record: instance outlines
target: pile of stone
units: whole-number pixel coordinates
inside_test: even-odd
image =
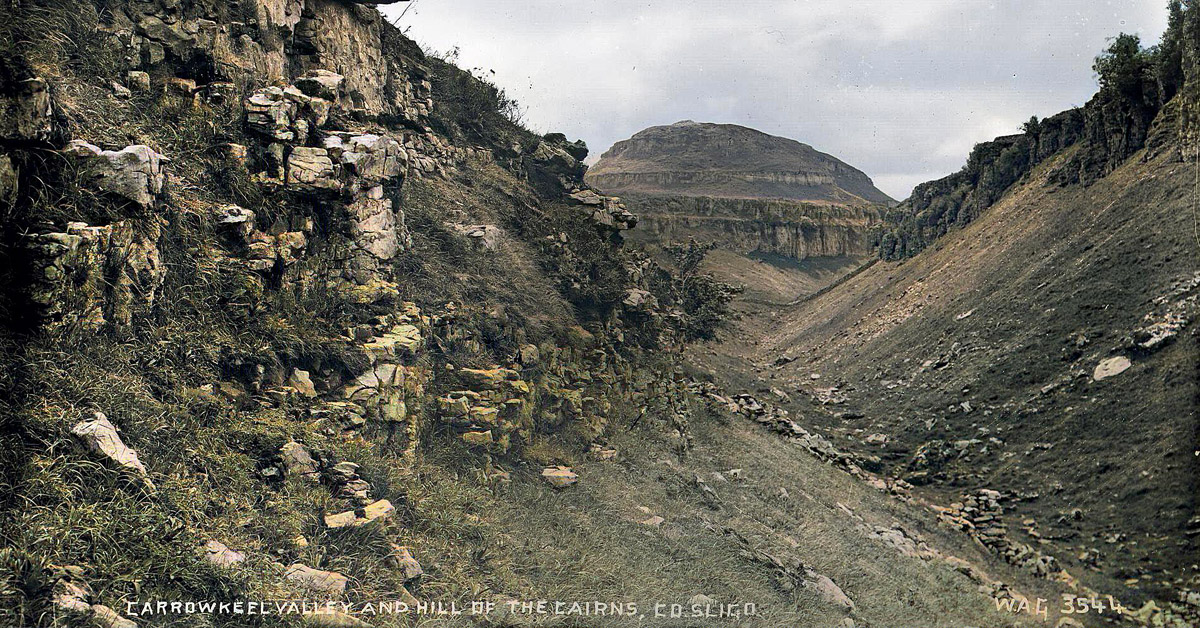
[[[437,399],[439,421],[455,429],[467,444],[498,453],[507,452],[514,437],[527,438],[532,425],[532,389],[529,383],[520,378],[520,374],[512,369],[494,367],[489,369],[462,369],[458,372],[468,389],[450,392]]]
[[[877,459],[852,455],[840,451],[823,435],[807,430],[791,419],[788,410],[761,401],[752,395],[743,393],[726,397],[713,383],[692,381],[688,385],[688,390],[709,402],[714,408],[739,414],[764,426],[803,448],[815,457],[868,482],[880,490],[898,495],[907,495],[913,486],[901,479],[883,479],[864,469],[863,464],[875,469]]]
[[[637,223],[637,217],[626,209],[625,204],[617,197],[603,196],[590,189],[578,189],[567,195],[570,199],[592,212],[592,221],[600,229],[614,231],[622,231],[634,228]]]
[[[244,257],[243,265],[248,269],[257,272],[267,272],[279,267],[285,267],[295,264],[302,256],[308,244],[307,237],[304,231],[290,231],[271,235],[259,229],[256,223],[256,216],[254,212],[233,204],[226,204],[215,207],[211,216],[230,245]]]
[[[834,405],[846,403],[849,399],[836,385],[832,387],[816,387],[812,389],[811,396],[818,402],[823,405]]]
[[[972,533],[980,538],[983,545],[995,545],[994,539],[1001,539],[1006,535],[1007,527],[1002,521],[1003,508],[1000,503],[1002,495],[997,491],[982,488],[977,493],[965,495],[963,502],[955,502],[947,508],[939,508],[938,513],[939,520]]]
[[[1200,305],[1200,271],[1192,276],[1175,281],[1168,293],[1155,299],[1156,309],[1145,315],[1141,325],[1132,332],[1127,340],[1128,344],[1145,351],[1155,351],[1171,343],[1191,321]]]
[[[271,86],[255,91],[245,100],[246,123],[251,130],[272,141],[304,144],[308,139],[310,132],[320,128],[327,121],[332,105],[328,100],[307,95],[297,87],[289,85],[285,87]]]
[[[818,572],[798,559],[791,556],[769,553],[761,550],[751,549],[747,546],[743,551],[744,556],[771,569],[778,586],[786,592],[794,591],[798,587],[810,590],[825,602],[848,613],[854,611],[856,606],[852,599],[829,577]]]
[[[996,490],[981,489],[973,494],[965,495],[962,502],[956,502],[947,507],[937,507],[939,521],[964,531],[986,549],[1001,556],[1007,562],[1021,568],[1038,577],[1048,578],[1062,570],[1054,557],[1043,554],[1030,546],[1010,539],[1007,534],[1007,526],[1003,521],[1002,495]]]

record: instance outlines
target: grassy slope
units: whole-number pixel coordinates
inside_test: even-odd
[[[973,625],[1006,626],[1014,620],[996,613],[991,602],[971,582],[942,563],[903,556],[879,540],[870,539],[840,504],[875,525],[902,525],[932,543],[970,560],[979,560],[979,550],[929,524],[928,513],[885,496],[744,419],[708,417],[694,422],[695,448],[683,459],[675,457],[654,429],[634,429],[611,440],[620,453],[618,461],[577,464],[581,484],[559,492],[548,488],[529,471],[516,472],[513,484],[485,506],[484,521],[502,531],[502,543],[488,552],[493,560],[522,575],[522,589],[550,599],[636,601],[643,610],[657,601],[684,604],[699,592],[723,602],[756,602],[760,615],[735,626],[836,626],[847,614],[807,589],[783,592],[769,570],[745,557],[739,535],[754,549],[797,558],[834,580],[858,605],[852,616],[860,625],[928,628]],[[705,622],[647,619],[643,626],[694,626]],[[722,483],[711,474],[741,468],[742,479]],[[699,475],[717,492],[717,499],[707,498],[693,479]],[[638,523],[655,514],[666,521],[656,528]],[[611,624],[596,620],[563,625],[600,626]]]

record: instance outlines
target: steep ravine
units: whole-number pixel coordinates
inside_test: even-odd
[[[494,88],[422,51],[368,5],[340,0],[253,0],[240,3],[22,0],[0,28],[0,196],[5,200],[0,249],[5,290],[0,305],[0,479],[0,623],[33,626],[402,626],[434,621],[452,625],[692,625],[694,611],[736,613],[728,625],[905,626],[1021,625],[1023,618],[996,611],[992,596],[1013,600],[1017,591],[971,566],[987,558],[965,540],[937,528],[930,514],[890,495],[821,450],[779,436],[702,393],[674,360],[691,322],[678,279],[621,238],[638,220],[618,199],[596,193],[582,180],[585,146],[556,135],[538,136],[506,119]],[[325,602],[242,614],[249,602]],[[430,616],[441,608],[471,609],[476,601],[495,613]]]
[[[1022,604],[1111,593],[1144,615],[1110,619],[1151,625],[1191,603],[1193,540],[1195,463],[1185,449],[1195,413],[1194,262],[1186,235],[1186,164],[1173,152],[1137,155],[1089,187],[1048,185],[1043,170],[908,263],[857,264],[874,209],[835,202],[667,199],[700,219],[686,228],[727,234],[741,263],[749,246],[802,263],[777,281],[791,306],[740,304],[743,318],[715,344],[687,343],[695,322],[683,280],[635,245],[636,203],[605,195],[583,180],[586,147],[556,134],[538,136],[507,119],[495,88],[421,49],[366,4],[344,0],[20,1],[0,27],[0,274],[0,481],[0,625],[126,628],[141,626],[761,626],[962,628],[1048,625]],[[186,603],[326,602],[257,614],[188,609]],[[687,220],[649,218],[652,231],[675,234]],[[1111,377],[1095,368],[1117,356],[1131,363]],[[1095,613],[1053,625],[1109,625]],[[767,176],[772,186],[818,181]],[[1137,520],[1113,508],[1113,490]]]

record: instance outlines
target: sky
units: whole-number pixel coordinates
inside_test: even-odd
[[[554,131],[587,141],[593,161],[613,144],[647,127],[684,120],[740,124],[807,143],[866,172],[880,189],[897,199],[906,198],[914,185],[958,171],[974,144],[1017,131],[1031,115],[1045,117],[1086,102],[1097,88],[1091,60],[1120,32],[1139,33],[1145,45],[1156,43],[1166,24],[1165,0],[412,0],[382,7],[383,12],[427,51],[442,53],[458,48],[458,65],[485,74],[523,106],[526,126],[543,133]]]

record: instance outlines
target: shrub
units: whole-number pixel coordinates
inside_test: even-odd
[[[1107,49],[1096,58],[1093,64],[1093,69],[1097,76],[1102,90],[1110,90],[1136,102],[1142,99],[1144,82],[1152,76],[1152,69],[1154,62],[1154,53],[1143,49],[1139,37],[1133,34],[1121,33],[1112,42]]]

